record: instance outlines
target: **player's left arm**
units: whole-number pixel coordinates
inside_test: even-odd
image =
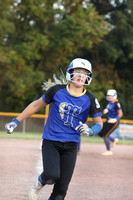
[[[84,125],[81,121],[80,124],[79,123],[78,127],[76,127],[76,131],[77,129],[79,133],[83,135],[92,136],[97,134],[101,131],[103,126],[103,122],[101,117],[96,117],[94,118],[93,119],[93,125],[94,126],[90,127],[86,124],[84,122]]]
[[[101,116],[93,118],[92,117],[93,121],[93,126],[91,128],[93,131],[93,135],[95,135],[99,133],[102,129],[103,126],[103,122]]]
[[[92,118],[93,122],[93,126],[90,127],[90,129],[91,129],[93,133],[92,135],[96,135],[97,134],[101,131],[103,126],[103,122],[101,117],[102,115],[99,102],[98,102],[97,98],[94,98],[92,102],[91,113]]]
[[[92,136],[97,134],[102,130],[103,124],[102,117],[101,119],[102,114],[100,109],[100,105],[97,99],[96,97],[95,99],[95,96],[89,93],[88,94],[91,104],[90,111],[90,113],[89,113],[93,120],[93,126],[89,127],[85,122],[84,124],[81,122],[78,123],[80,124],[76,127],[76,131],[77,129],[79,133],[83,135]]]
[[[94,126],[97,122],[99,125],[101,125],[102,128],[103,126],[103,122],[101,117],[100,116],[98,117],[92,118]]]
[[[120,104],[119,102],[120,101],[116,102],[116,106],[117,114],[116,119],[118,120],[123,116],[123,112]]]
[[[117,112],[118,115],[116,115],[120,118],[119,119],[123,116],[123,112],[122,109],[119,109]]]

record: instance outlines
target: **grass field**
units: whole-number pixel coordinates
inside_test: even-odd
[[[7,134],[4,132],[0,132],[0,138],[4,138],[17,139],[35,140],[41,140],[42,138],[42,134],[38,133],[26,133],[26,134],[15,132],[11,134]],[[97,136],[90,137],[84,136],[82,136],[81,139],[82,142],[85,143],[102,143],[104,142],[103,139]],[[119,144],[133,145],[133,139],[120,139],[119,142]]]

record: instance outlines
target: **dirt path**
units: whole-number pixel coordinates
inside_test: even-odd
[[[133,200],[133,146],[117,145],[113,150],[114,156],[102,156],[101,154],[105,149],[104,144],[88,144],[82,143],[80,155],[78,155],[76,166],[72,180],[70,184],[66,200]],[[0,200],[28,200],[28,192],[31,185],[34,180],[35,176],[41,171],[41,158],[40,141],[7,139],[0,139]],[[40,200],[47,200],[49,196],[53,186],[46,186],[41,196]]]

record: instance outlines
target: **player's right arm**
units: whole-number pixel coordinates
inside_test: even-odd
[[[29,117],[33,114],[39,111],[39,110],[47,105],[43,100],[42,97],[40,98],[39,99],[34,101],[26,107],[24,111],[16,118],[14,119],[9,123],[5,125],[6,132],[10,134],[10,133],[14,132],[13,131],[17,126],[20,122]]]
[[[103,114],[107,114],[108,113],[108,109],[106,107],[103,111]]]
[[[20,122],[29,117],[33,114],[39,111],[39,110],[47,105],[43,100],[42,97],[40,98],[39,99],[34,101],[25,108],[25,109],[16,119]]]

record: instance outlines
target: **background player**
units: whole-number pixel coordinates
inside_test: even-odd
[[[110,144],[110,140],[112,143],[112,147],[119,141],[118,138],[114,138],[111,136],[109,135],[117,128],[118,128],[120,118],[124,115],[123,114],[121,106],[117,98],[117,94],[116,90],[112,89],[110,89],[107,91],[106,100],[109,101],[107,107],[103,110],[103,114],[104,114],[108,113],[107,120],[103,125],[103,127],[100,133],[98,134],[99,136],[104,138],[104,140],[106,147],[107,151],[104,152],[103,155],[112,155],[111,147]]]
[[[102,127],[102,123],[100,107],[98,101],[93,94],[88,91],[84,89],[84,85],[89,85],[92,79],[92,70],[91,63],[87,60],[79,58],[75,58],[70,64],[67,70],[66,77],[68,81],[68,85],[59,84],[49,88],[43,96],[26,107],[26,108],[17,118],[13,120],[5,126],[7,133],[11,133],[18,124],[25,119],[38,111],[42,108],[51,103],[51,105],[47,122],[44,128],[43,136],[42,153],[43,167],[43,171],[35,181],[29,193],[29,200],[38,200],[41,193],[43,187],[47,184],[54,184],[53,190],[51,196],[50,194],[49,200],[64,200],[74,169],[77,156],[78,143],[80,134],[85,134],[91,136],[96,134],[101,131]],[[88,117],[89,114],[93,119],[93,125],[90,129],[85,123]]]

